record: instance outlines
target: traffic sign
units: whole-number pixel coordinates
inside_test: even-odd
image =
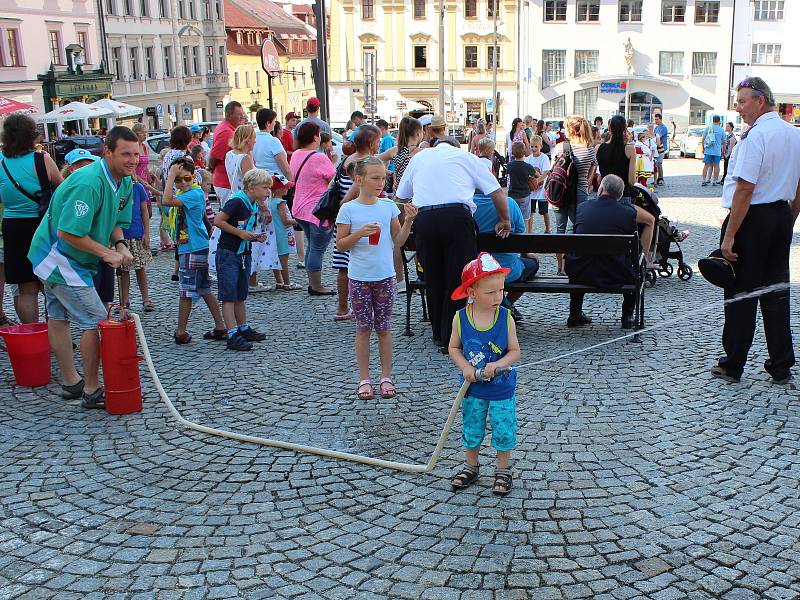
[[[262,45],[261,51],[262,65],[263,70],[271,77],[275,77],[279,75],[281,70],[278,50],[277,49],[273,41],[269,39],[265,39]]]
[[[190,119],[192,115],[192,107],[190,104],[186,103],[182,105],[182,116],[184,120]]]
[[[494,104],[493,100],[494,99],[490,98],[486,100],[486,111],[489,112],[493,112]]]
[[[161,116],[162,116],[164,112],[164,108],[163,104],[160,103],[156,105],[156,110],[158,115]]]

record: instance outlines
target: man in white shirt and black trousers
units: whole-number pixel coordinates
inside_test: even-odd
[[[754,77],[743,80],[737,87],[737,111],[750,127],[733,150],[729,164],[729,174],[723,187],[723,207],[731,210],[722,227],[721,248],[724,257],[734,265],[735,284],[724,290],[726,299],[763,287],[789,282],[789,256],[794,224],[800,210],[800,130],[783,121],[775,110],[775,102],[771,90],[761,78]],[[790,370],[795,363],[790,326],[790,295],[788,287],[756,298],[726,304],[722,344],[726,354],[712,370],[714,376],[732,382],[740,380],[754,336],[757,306],[760,301],[769,358],[764,365],[775,384],[787,384],[791,378]]]
[[[491,197],[498,214],[497,235],[507,237],[511,231],[510,216],[505,193],[492,173],[487,170],[478,157],[453,145],[446,133],[446,121],[441,115],[431,117],[432,147],[416,154],[409,163],[396,193],[396,199],[401,202],[411,200],[420,209],[414,225],[417,247],[423,268],[426,287],[426,297],[434,341],[443,353],[447,352],[454,315],[466,302],[451,300],[451,292],[461,284],[461,272],[466,264],[477,257],[477,228],[472,216],[476,208],[473,198],[476,189]]]

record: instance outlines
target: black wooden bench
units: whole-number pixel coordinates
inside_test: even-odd
[[[644,295],[644,258],[641,252],[638,235],[560,234],[513,234],[503,240],[492,233],[478,235],[478,251],[497,252],[549,254],[558,253],[580,255],[626,255],[639,267],[636,271],[636,278],[633,284],[608,288],[574,284],[564,277],[538,275],[532,281],[507,283],[504,290],[534,293],[591,293],[614,294],[633,293],[636,299],[634,317],[634,327],[637,331],[644,327],[645,304]],[[416,251],[416,244],[412,233],[404,246],[402,253],[407,290],[406,299],[406,327],[403,335],[415,335],[411,329],[411,312],[412,296],[416,290],[420,293],[423,305],[423,320],[427,320],[427,310],[424,293],[425,283],[418,275],[412,259],[407,253]],[[415,275],[414,280],[409,277],[410,271]]]

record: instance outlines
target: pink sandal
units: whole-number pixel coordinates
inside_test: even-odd
[[[357,395],[360,400],[370,400],[374,399],[374,391],[372,387],[371,379],[366,379],[361,381],[360,381],[357,387]]]
[[[396,389],[393,380],[389,377],[382,377],[379,382],[379,386],[381,397],[385,399],[389,399],[395,397],[396,393]]]

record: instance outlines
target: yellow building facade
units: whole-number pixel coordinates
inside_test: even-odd
[[[394,123],[410,111],[428,109],[438,113],[455,113],[455,120],[464,125],[473,116],[485,117],[492,112],[493,0],[469,0],[445,3],[445,107],[439,106],[439,0],[412,1],[394,0],[332,0],[330,7],[329,75],[331,100],[331,120],[335,127],[345,124],[353,110],[364,110],[365,66],[370,60],[367,55],[375,55],[377,78],[377,115]],[[499,6],[497,33],[498,58],[497,87],[499,98],[497,117],[501,127],[515,117],[520,109],[520,88],[528,80],[530,70],[519,58],[527,33],[518,31],[523,0],[495,0]]]

